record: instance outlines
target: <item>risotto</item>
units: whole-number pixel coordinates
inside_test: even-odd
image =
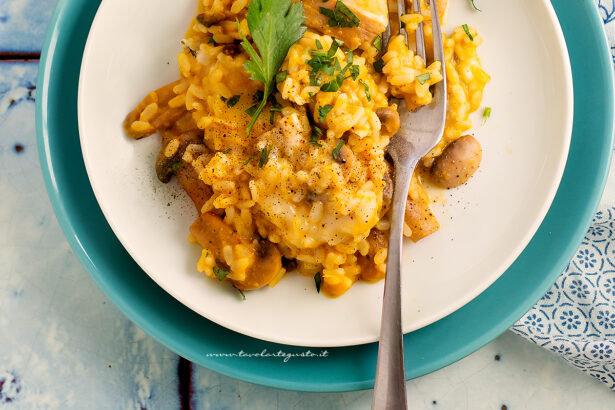
[[[162,183],[175,176],[196,205],[199,216],[190,228],[189,240],[203,249],[195,268],[214,279],[228,281],[241,290],[252,290],[268,285],[272,287],[289,271],[315,278],[317,290],[331,296],[343,295],[357,280],[378,281],[385,276],[390,203],[392,196],[392,168],[385,157],[386,147],[400,125],[396,104],[391,104],[389,98],[404,99],[410,110],[431,103],[431,86],[441,81],[442,63],[446,71],[449,102],[444,138],[422,161],[413,177],[407,202],[404,234],[416,242],[440,228],[421,182],[426,177],[447,188],[465,183],[480,163],[480,146],[474,138],[464,134],[473,126],[468,116],[479,108],[489,77],[483,70],[476,50],[483,40],[473,27],[459,26],[444,41],[445,61],[427,64],[406,45],[401,35],[393,35],[384,50],[381,36],[388,23],[386,0],[302,1],[278,0],[271,7],[282,4],[293,13],[300,9],[301,31],[282,58],[271,89],[250,70],[259,61],[244,43],[257,44],[253,14],[273,0],[239,0],[198,0],[197,14],[190,24],[178,56],[179,80],[149,93],[127,117],[123,126],[130,137],[138,139],[160,132],[163,144],[154,168]],[[423,6],[423,13],[401,17],[410,38],[422,21],[428,46],[432,42],[429,10]],[[439,1],[444,12],[447,2]]]

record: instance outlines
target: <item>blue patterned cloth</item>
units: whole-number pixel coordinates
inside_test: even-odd
[[[535,343],[560,355],[569,362],[608,385],[611,389],[615,390],[615,202],[610,199],[615,196],[615,180],[611,178],[606,188],[605,196],[588,232],[579,249],[566,269],[553,286],[535,306],[512,327],[512,331]],[[615,0],[596,0],[602,18],[605,25],[613,59],[615,64]]]

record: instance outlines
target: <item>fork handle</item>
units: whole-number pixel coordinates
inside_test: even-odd
[[[390,228],[387,265],[384,289],[383,304],[377,364],[372,406],[373,410],[390,409],[407,409],[406,392],[403,347],[403,336],[401,322],[401,261],[403,230],[406,203],[411,177],[417,161],[406,167],[397,166],[397,162],[394,158],[395,166],[394,189]]]

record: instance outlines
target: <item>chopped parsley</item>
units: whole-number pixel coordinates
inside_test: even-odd
[[[286,80],[288,72],[285,70],[277,73],[275,79],[276,83],[280,83]]]
[[[317,125],[313,124],[313,120],[310,120],[310,121],[312,128],[312,132],[310,138],[310,143],[315,146],[319,147],[323,147],[321,143],[319,143],[319,138],[322,136],[323,132]]]
[[[318,107],[318,111],[319,119],[320,122],[324,122],[325,119],[327,115],[333,108],[334,107],[330,104],[329,104],[322,106]]]
[[[240,289],[234,286],[234,287],[239,293],[242,301],[245,301],[246,299],[245,293]]]
[[[216,265],[216,266],[213,267],[213,272],[218,279],[220,281],[224,280],[230,273],[231,272],[227,270]]]
[[[244,69],[251,75],[250,79],[264,83],[263,98],[253,113],[252,118],[247,127],[248,136],[268,101],[269,96],[275,88],[274,84],[279,70],[291,47],[302,37],[306,30],[303,6],[302,2],[293,3],[292,0],[252,0],[249,5],[246,18],[251,35],[258,52],[245,36],[239,27],[239,21],[235,20],[242,37],[241,45],[251,59],[244,63]]]
[[[371,101],[371,97],[370,88],[368,84],[362,79],[359,79],[359,83],[365,88],[365,92],[367,100],[370,101]]]
[[[338,74],[335,79],[322,85],[320,89],[321,91],[328,92],[336,92],[340,89],[344,79],[343,75]]]
[[[372,45],[380,52],[381,52],[383,47],[383,42],[382,37],[383,36],[379,35],[373,40]]]
[[[416,76],[416,80],[422,85],[427,81],[431,79],[431,76],[429,72],[427,72]]]
[[[343,2],[338,0],[336,3],[335,8],[333,9],[322,7],[319,8],[320,13],[329,18],[328,19],[327,24],[331,27],[338,27],[342,28],[349,27],[358,27],[360,23],[359,19]]]
[[[258,153],[259,152],[256,152],[250,156],[243,164],[244,166],[248,165],[251,161]]]
[[[226,149],[228,150],[223,151],[223,154],[227,154],[231,152],[231,148]]]
[[[463,24],[462,27],[468,37],[471,41],[474,41],[474,38],[470,32],[469,28],[467,24]]]
[[[282,107],[278,102],[275,96],[271,95],[270,101],[271,99],[270,118],[270,124],[274,124],[274,118],[275,112],[280,112],[282,111]]]
[[[340,151],[344,144],[344,140],[340,140],[335,148],[333,149],[332,154],[333,158],[336,160],[340,159],[339,158]]]
[[[264,148],[260,151],[261,153],[258,165],[259,168],[263,168],[267,161],[272,148],[272,146],[269,146]]]
[[[382,58],[380,58],[373,63],[373,65],[375,72],[379,73],[383,73],[382,72],[384,66],[384,62]]]
[[[475,4],[475,0],[470,0],[472,7],[477,11],[482,12],[482,10],[478,8]]]
[[[315,39],[315,44],[317,48],[317,49],[322,50],[323,48],[323,46],[319,39]]]
[[[483,126],[489,117],[490,117],[491,113],[491,107],[485,107],[485,108],[483,112]]]
[[[319,293],[320,293],[322,279],[320,273],[316,273],[314,277],[315,285],[318,294]]]
[[[226,103],[227,107],[231,108],[235,106],[239,101],[240,99],[240,95],[235,95],[226,101]]]
[[[173,164],[172,165],[171,167],[172,171],[177,172],[179,169],[181,165],[181,162],[177,162]]]

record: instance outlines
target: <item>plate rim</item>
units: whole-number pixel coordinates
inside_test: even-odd
[[[91,147],[90,136],[95,134],[90,126],[84,123],[83,118],[90,115],[87,108],[92,106],[91,84],[98,84],[101,79],[86,75],[89,68],[95,65],[91,60],[98,61],[99,56],[107,56],[96,52],[95,46],[106,30],[111,20],[115,20],[108,9],[118,8],[118,2],[109,1],[101,3],[92,22],[85,45],[79,73],[77,115],[82,152],[90,184],[109,226],[127,251],[148,276],[175,298],[189,308],[209,320],[242,334],[275,343],[316,347],[343,347],[376,342],[379,335],[366,331],[356,331],[350,335],[333,337],[325,335],[309,338],[287,333],[268,333],[258,326],[251,326],[233,321],[233,317],[209,312],[207,306],[194,297],[187,297],[151,262],[147,254],[136,250],[125,225],[118,223],[118,218],[114,211],[117,207],[112,206],[105,196],[107,192],[97,178],[106,172],[92,159],[96,152]],[[540,0],[541,11],[545,11],[549,35],[553,34],[555,41],[553,49],[557,51],[557,59],[551,62],[560,70],[563,80],[560,88],[564,103],[560,111],[564,116],[561,149],[556,150],[558,157],[553,163],[554,174],[550,186],[542,192],[540,205],[536,209],[536,213],[527,221],[523,236],[498,263],[495,269],[487,270],[475,287],[460,294],[452,299],[453,303],[446,303],[433,309],[430,315],[411,322],[402,323],[404,333],[416,330],[438,321],[467,304],[495,282],[512,264],[523,251],[540,226],[552,203],[562,178],[566,164],[571,141],[574,102],[572,76],[566,43],[555,13],[548,0]],[[472,131],[477,131],[477,127],[473,127]]]
[[[264,361],[257,366],[245,366],[245,362],[217,360],[199,355],[187,334],[171,335],[164,333],[144,306],[147,301],[141,300],[128,302],[99,269],[100,248],[87,250],[85,228],[76,226],[70,214],[72,204],[60,195],[64,192],[63,170],[54,168],[55,160],[49,125],[57,126],[56,108],[48,102],[59,97],[49,90],[50,81],[63,67],[56,54],[61,54],[72,39],[59,35],[64,30],[88,29],[90,23],[89,16],[79,21],[76,17],[80,7],[97,7],[90,5],[80,5],[78,0],[60,0],[54,13],[42,53],[37,86],[39,91],[36,103],[37,136],[41,166],[51,203],[64,233],[77,256],[104,293],[135,323],[161,342],[184,357],[224,374],[247,381],[280,388],[310,391],[343,391],[370,388],[373,382],[373,372],[362,369],[362,374],[332,374],[323,379],[296,380],[279,377],[283,370],[269,367],[262,373]],[[497,308],[485,314],[484,318],[496,322],[494,326],[478,328],[479,336],[469,335],[467,331],[460,331],[457,348],[442,352],[439,356],[420,361],[410,356],[406,363],[408,378],[422,375],[456,361],[484,345],[509,327],[552,285],[577,249],[591,221],[605,184],[612,151],[613,119],[613,73],[603,26],[593,2],[565,5],[565,0],[552,0],[561,23],[567,14],[579,9],[588,17],[590,25],[584,37],[590,36],[596,43],[589,47],[597,52],[600,64],[596,64],[600,79],[610,78],[593,97],[603,99],[601,114],[605,114],[594,127],[602,131],[599,155],[593,160],[598,170],[593,179],[576,225],[569,229],[568,243],[555,253],[551,252],[547,255],[553,258],[550,272],[542,277],[530,293],[522,296],[522,302],[506,313]],[[495,302],[494,296],[509,284],[511,267],[479,297],[449,316],[405,337],[404,343],[424,343],[426,337],[444,322],[459,321],[459,325],[480,326],[467,321],[481,304]],[[342,356],[344,350],[371,355],[367,360],[366,366],[373,365],[375,352],[374,344],[331,349]],[[291,347],[258,341],[223,329],[217,329],[216,325],[211,328],[233,339],[239,339],[258,345],[281,346],[292,351]],[[526,253],[532,250],[536,238],[543,229],[543,225],[552,223],[552,211],[562,190],[561,185],[556,199],[538,232],[513,266],[517,265]],[[588,117],[597,117],[598,110],[585,110],[575,106],[575,120],[580,112]],[[61,119],[70,123],[70,108]],[[80,54],[83,50],[81,46],[71,52]],[[575,198],[565,191],[566,200]],[[579,43],[579,38],[573,38],[572,43]],[[65,22],[73,24],[63,28]],[[568,177],[565,171],[563,182]],[[308,366],[307,370],[316,371]]]

